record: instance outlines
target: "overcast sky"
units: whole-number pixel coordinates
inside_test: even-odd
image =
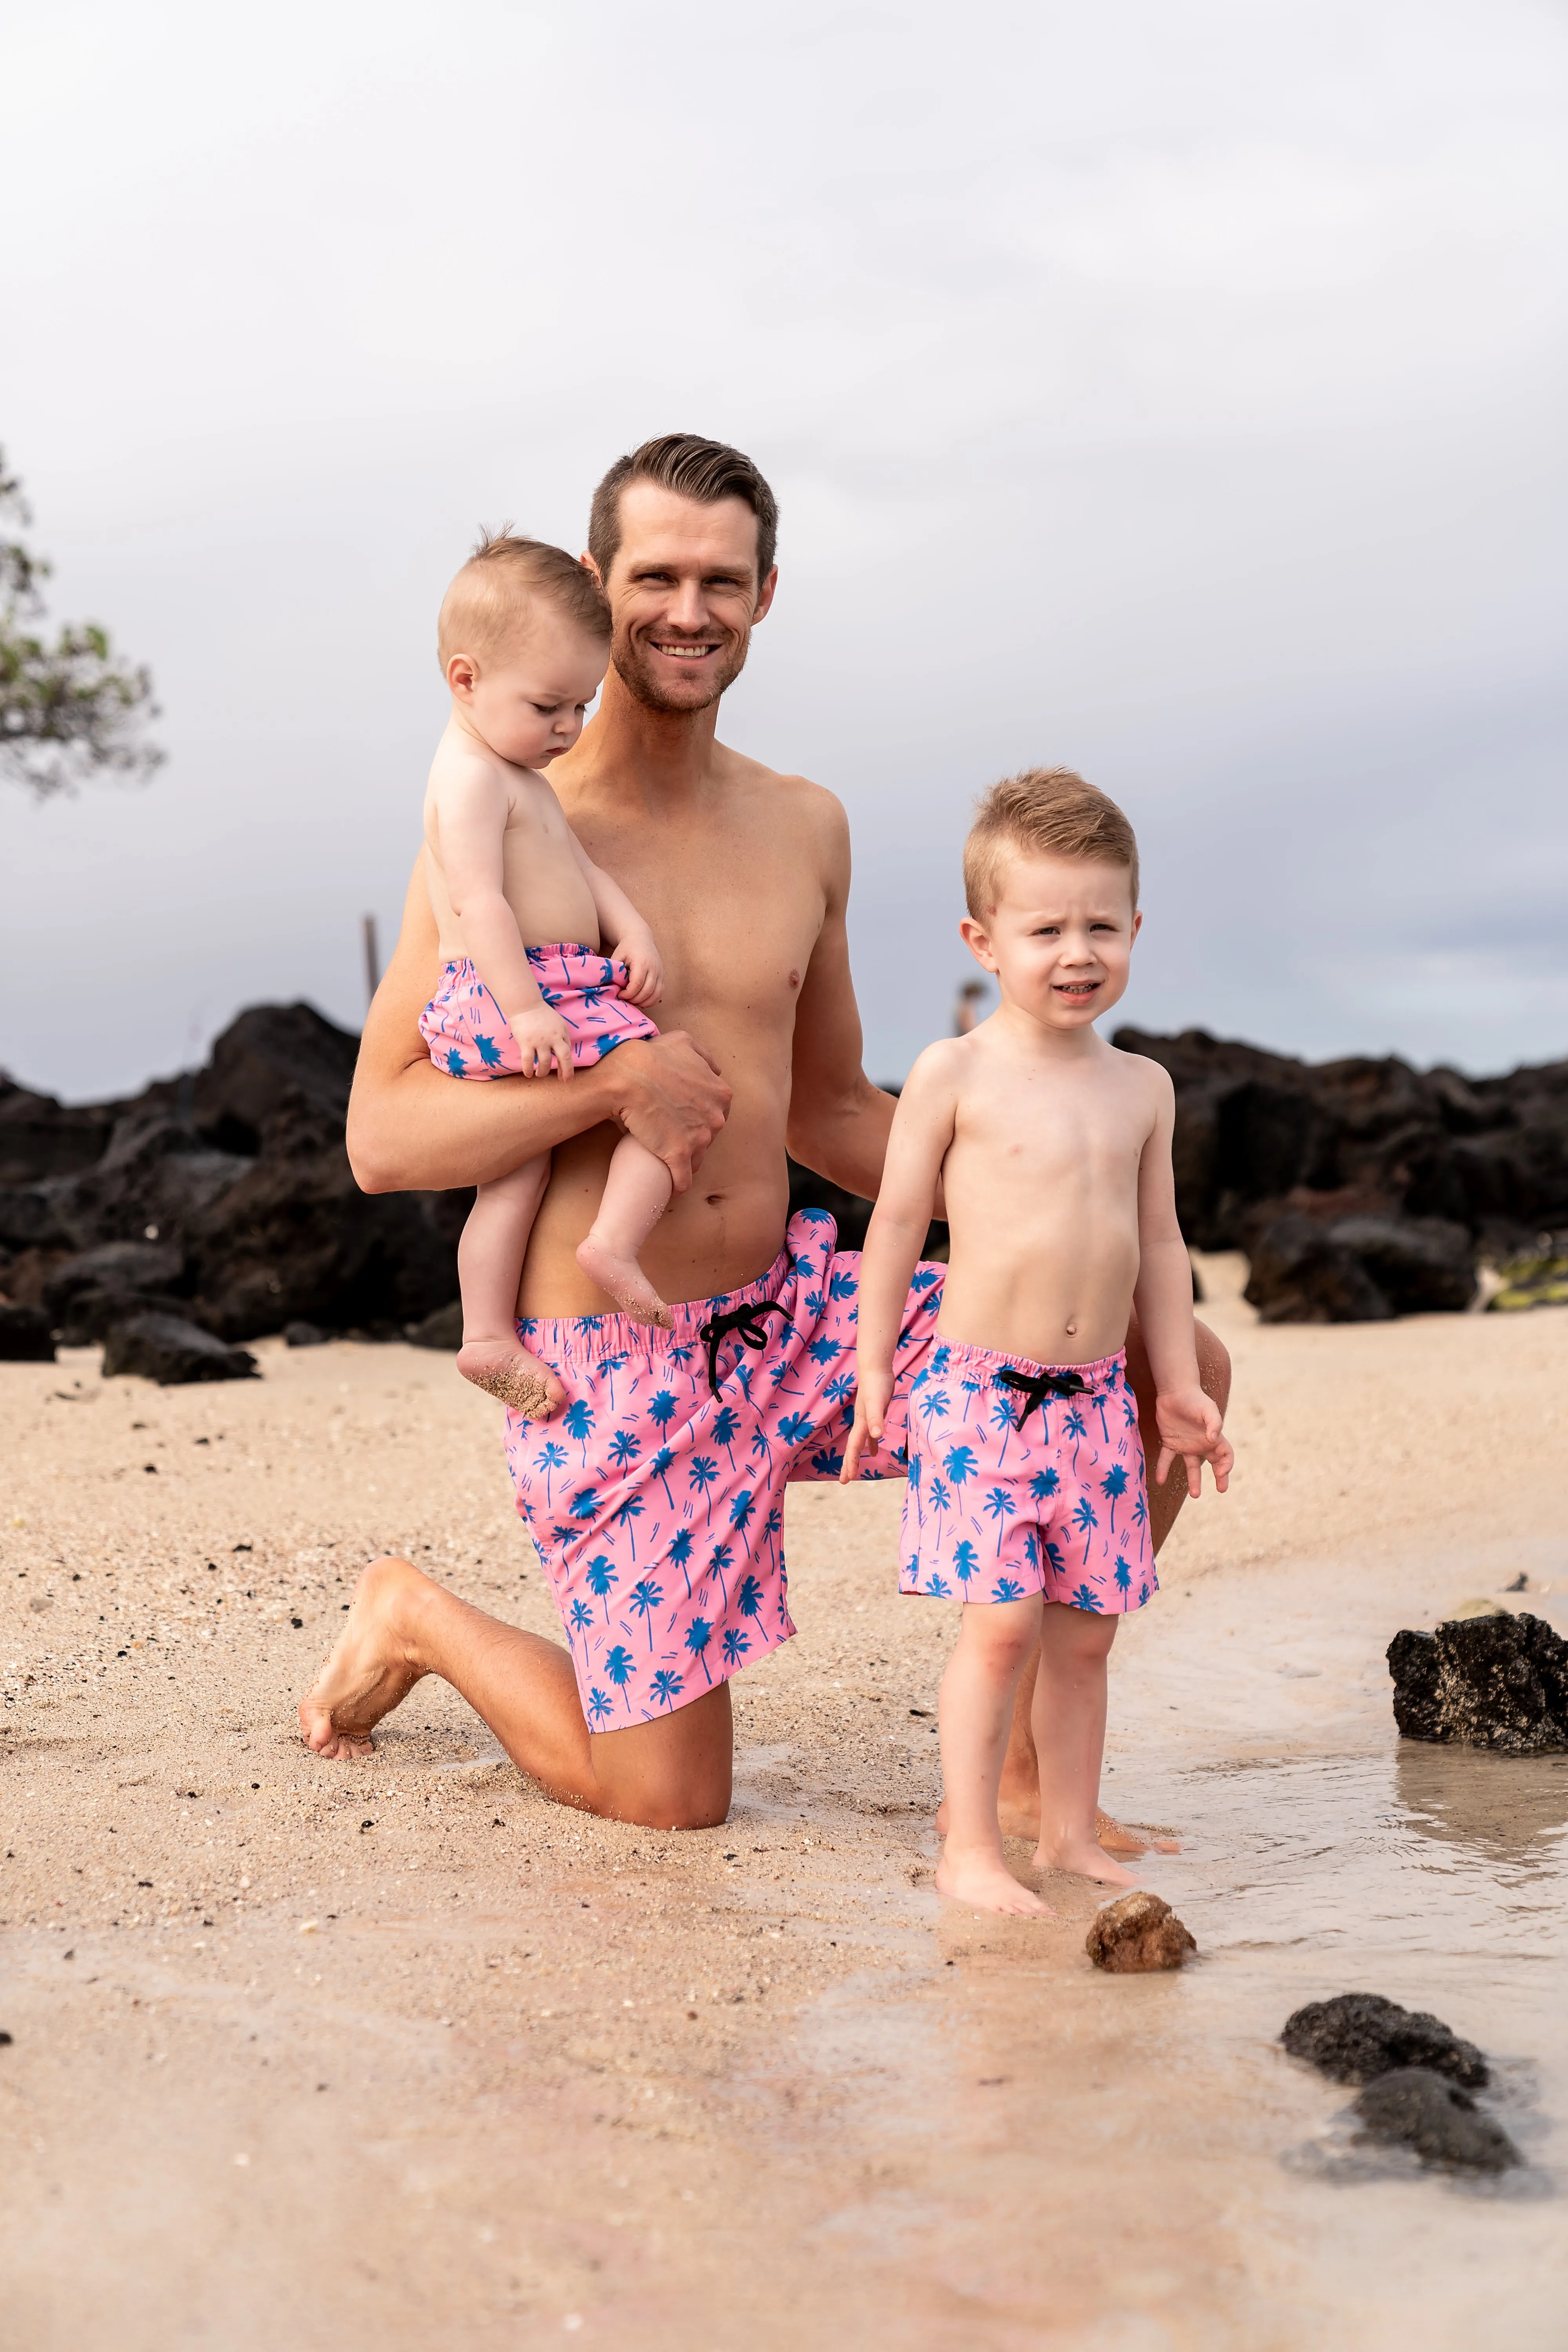
[[[872,1073],[895,1077],[946,1021],[960,978],[958,850],[974,793],[1025,763],[1069,761],[1125,803],[1143,842],[1146,921],[1125,1016],[1163,1029],[1195,1024],[1305,1055],[1393,1050],[1481,1070],[1568,1054],[1564,436],[1568,17],[1542,0],[1109,0],[1103,5],[738,5],[696,15],[615,0],[328,0],[242,11],[172,0],[9,0],[0,131],[5,247],[0,439],[27,483],[58,618],[100,617],[157,677],[169,762],[150,786],[38,806],[0,785],[0,1066],[73,1099],[127,1087],[194,1059],[240,1005],[300,996],[358,1026],[361,913],[395,927],[442,705],[432,641],[439,594],[481,520],[582,545],[590,488],[612,457],[651,433],[690,428],[738,442],[771,476],[782,503],[780,594],[721,726],[728,740],[842,794],[857,842],[854,950]]]

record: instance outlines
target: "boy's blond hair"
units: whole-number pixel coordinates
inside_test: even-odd
[[[442,602],[438,622],[438,656],[443,673],[454,654],[466,651],[481,659],[497,654],[528,620],[531,604],[540,600],[587,634],[607,643],[613,632],[607,604],[594,575],[563,549],[503,529],[499,534],[483,530],[471,556],[452,581]]]
[[[963,875],[969,915],[976,921],[986,921],[998,904],[1003,873],[1013,858],[1032,854],[1104,861],[1129,868],[1132,907],[1138,908],[1139,857],[1135,834],[1124,813],[1105,794],[1068,767],[1035,768],[994,784],[980,800],[963,851]]]

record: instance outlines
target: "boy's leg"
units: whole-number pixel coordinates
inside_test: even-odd
[[[939,1696],[939,1726],[947,1807],[945,1843],[935,1878],[938,1894],[984,1911],[1043,1915],[1047,1906],[1014,1879],[1004,1860],[997,1815],[997,1792],[1014,1689],[1040,1623],[1041,1605],[1038,1594],[1010,1601],[965,1605],[959,1637],[942,1680]]]
[[[1047,1601],[1042,1611],[1039,1662],[1035,1692],[1034,1737],[1039,1761],[1039,1843],[1034,1858],[1038,1866],[1063,1869],[1110,1885],[1132,1885],[1131,1874],[1105,1854],[1097,1841],[1098,1798],[1106,1725],[1107,1664],[1119,1617]]]
[[[618,1142],[611,1157],[599,1209],[588,1234],[574,1254],[581,1269],[615,1301],[618,1309],[638,1323],[671,1328],[671,1314],[642,1270],[638,1261],[641,1247],[668,1204],[673,1183],[668,1166],[635,1139],[626,1135]]]
[[[1005,1834],[1033,1838],[1038,1834],[1038,1769],[1032,1722],[1038,1654],[1026,1665],[1019,1685],[999,1797],[999,1811]],[[1182,1465],[1173,1465],[1163,1487],[1153,1483],[1152,1471],[1161,1449],[1154,1417],[1154,1385],[1136,1319],[1127,1336],[1128,1380],[1136,1398],[1146,1463],[1152,1549],[1157,1557],[1188,1495]],[[1229,1399],[1231,1360],[1222,1341],[1200,1320],[1194,1326],[1202,1388],[1225,1410]],[[1103,1813],[1100,1814],[1100,1842],[1110,1852],[1140,1853],[1152,1843],[1160,1851],[1178,1851],[1173,1841],[1143,1839]]]
[[[726,1819],[731,1795],[732,1730],[728,1682],[721,1681],[689,1706],[613,1733],[588,1732],[569,1654],[559,1644],[496,1620],[450,1593],[405,1560],[390,1557],[372,1563],[360,1579],[346,1627],[325,1668],[299,1709],[302,1737],[319,1755],[336,1759],[371,1753],[371,1730],[424,1675],[433,1674],[451,1684],[488,1725],[519,1768],[562,1802],[608,1817],[663,1829],[711,1826]]]
[[[479,1187],[458,1244],[458,1265],[463,1312],[463,1340],[457,1365],[463,1376],[529,1419],[542,1419],[565,1401],[563,1388],[547,1365],[520,1344],[515,1328],[516,1307],[523,1261],[531,1231],[550,1172],[550,1157],[542,1154],[507,1175]]]

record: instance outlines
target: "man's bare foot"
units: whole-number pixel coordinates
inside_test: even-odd
[[[565,1402],[565,1391],[548,1365],[512,1340],[464,1340],[456,1362],[461,1375],[528,1421],[544,1421]]]
[[[357,1582],[349,1620],[325,1667],[298,1708],[301,1735],[308,1746],[323,1758],[343,1761],[373,1753],[373,1726],[400,1703],[425,1671],[411,1654],[404,1629],[410,1601],[427,1580],[406,1560],[388,1557],[370,1563]]]
[[[1096,1842],[1086,1840],[1081,1843],[1068,1841],[1049,1851],[1043,1841],[1037,1848],[1032,1860],[1037,1868],[1058,1870],[1081,1875],[1107,1885],[1131,1887],[1138,1884],[1135,1878],[1104,1853]]]
[[[1096,1839],[1100,1847],[1110,1853],[1139,1855],[1151,1851],[1166,1854],[1179,1853],[1182,1847],[1178,1839],[1152,1831],[1146,1833],[1121,1823],[1100,1809],[1096,1811]]]
[[[951,1859],[945,1852],[934,1875],[938,1895],[975,1910],[1021,1916],[1053,1916],[1048,1906],[1012,1877],[999,1856],[972,1853]]]
[[[672,1328],[671,1313],[635,1261],[615,1254],[591,1232],[575,1251],[576,1262],[587,1276],[614,1300],[617,1307],[631,1319],[641,1324]]]
[[[1175,1854],[1181,1851],[1180,1840],[1152,1832],[1146,1835],[1117,1821],[1102,1810],[1096,1809],[1096,1840],[1107,1853],[1137,1856],[1150,1851]],[[999,1825],[1004,1837],[1032,1841],[1038,1840],[1038,1789],[1011,1792],[1005,1786],[998,1798]],[[939,1807],[935,1825],[939,1836],[946,1835],[947,1810],[945,1798]]]

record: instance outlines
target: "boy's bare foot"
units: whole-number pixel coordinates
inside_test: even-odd
[[[635,1322],[671,1329],[671,1313],[635,1260],[618,1256],[590,1233],[574,1253],[579,1266],[597,1286],[614,1299],[617,1307]]]
[[[1081,1843],[1067,1842],[1049,1851],[1043,1841],[1037,1848],[1033,1859],[1036,1868],[1063,1871],[1086,1877],[1104,1885],[1126,1887],[1136,1886],[1137,1879],[1104,1853],[1100,1844],[1087,1840]]]
[[[325,1667],[298,1708],[301,1735],[309,1748],[324,1758],[342,1761],[372,1754],[371,1728],[403,1699],[425,1672],[411,1654],[405,1630],[409,1603],[427,1580],[405,1559],[385,1558],[371,1563],[360,1577],[350,1610],[350,1619]]]
[[[548,1365],[512,1340],[465,1340],[457,1358],[458,1370],[465,1378],[527,1420],[544,1421],[565,1402],[565,1391]]]
[[[935,1874],[936,1892],[946,1899],[967,1906],[970,1909],[1020,1916],[1053,1916],[1049,1907],[1038,1896],[1015,1880],[998,1857],[978,1853],[962,1855],[951,1861],[945,1852]]]

